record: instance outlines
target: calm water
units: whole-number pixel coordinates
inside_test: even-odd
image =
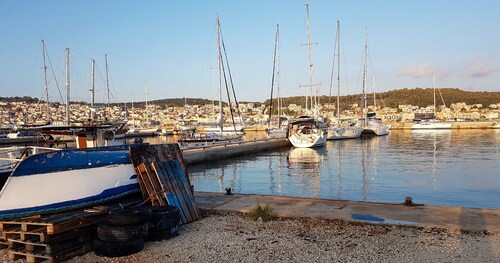
[[[500,130],[462,130],[458,131],[391,131],[390,136],[364,138],[355,140],[329,141],[325,147],[314,149],[286,148],[275,151],[224,160],[188,167],[188,173],[196,191],[225,192],[225,187],[231,187],[235,193],[256,194],[264,194],[369,201],[402,203],[406,196],[411,196],[414,202],[423,204],[500,209],[500,140]],[[259,137],[259,135],[247,134],[247,137]]]

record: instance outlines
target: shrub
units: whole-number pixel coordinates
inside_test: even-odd
[[[257,220],[261,217],[263,221],[269,221],[274,219],[278,216],[273,212],[274,209],[267,204],[263,206],[259,205],[258,203],[255,207],[250,210],[249,214],[252,219]]]

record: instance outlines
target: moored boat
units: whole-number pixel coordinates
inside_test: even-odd
[[[322,146],[326,144],[327,138],[327,134],[324,123],[320,122],[315,118],[307,116],[301,116],[300,118],[294,119],[290,121],[290,132],[288,138],[292,145],[299,148],[309,148]]]
[[[100,203],[139,191],[139,187],[136,173],[130,159],[128,146],[113,146],[82,149],[66,149],[53,152],[37,154],[28,157],[19,163],[7,180],[0,192],[0,219],[15,218],[35,214],[63,211]]]

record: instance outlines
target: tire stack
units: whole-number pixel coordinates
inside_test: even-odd
[[[152,215],[150,220],[148,224],[148,234],[146,240],[149,241],[158,241],[168,239],[178,235],[178,227],[180,223],[180,212],[178,208],[174,206],[165,205],[163,206],[153,206],[151,210],[152,210]]]
[[[139,207],[132,207],[125,209],[111,212],[111,214],[102,222],[96,225],[96,237],[93,242],[93,249],[96,255],[110,257],[118,257],[130,255],[143,250],[145,238],[148,237],[148,228],[152,213],[151,208]]]

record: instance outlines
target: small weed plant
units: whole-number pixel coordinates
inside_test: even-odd
[[[268,204],[264,204],[266,205],[262,206],[258,203],[255,207],[250,210],[249,214],[252,219],[257,220],[261,217],[263,221],[269,221],[274,219],[278,217],[277,216],[273,211],[274,209]]]

